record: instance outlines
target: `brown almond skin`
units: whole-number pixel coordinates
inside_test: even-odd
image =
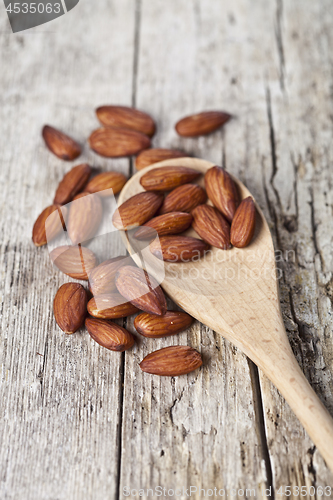
[[[114,195],[118,194],[127,182],[126,176],[122,173],[109,171],[99,174],[89,181],[85,187],[85,191],[89,193],[98,193],[99,196],[103,197],[110,196],[110,193],[105,190],[112,189]]]
[[[97,266],[90,272],[89,277],[89,287],[93,295],[96,296],[115,292],[117,290],[115,282],[115,277],[117,272],[121,267],[125,265],[129,265],[133,261],[128,257],[122,256],[110,259],[103,262]]]
[[[193,318],[184,312],[172,311],[168,311],[162,317],[146,313],[142,313],[137,316],[134,321],[134,325],[137,331],[143,336],[150,338],[160,338],[174,335],[188,328],[193,323]]]
[[[202,364],[202,358],[200,353],[191,347],[185,346],[171,346],[153,352],[147,355],[141,362],[139,366],[144,372],[161,376],[177,376],[189,373],[199,368]]]
[[[42,212],[38,217],[35,223],[33,229],[32,240],[36,247],[42,246],[46,244],[57,236],[64,228],[64,219],[66,219],[67,210],[66,207],[63,207],[61,212],[59,205],[52,205],[45,208]],[[55,215],[51,218],[47,219],[51,214],[59,209],[59,217]],[[46,220],[47,222],[47,233],[46,230]]]
[[[59,184],[55,194],[54,200],[54,204],[59,204],[61,205],[69,203],[85,186],[90,176],[92,168],[87,164],[81,164],[74,167],[67,173],[65,175]]]
[[[119,106],[105,105],[96,109],[96,115],[101,124],[105,127],[130,129],[141,133],[151,137],[155,134],[156,129],[156,125],[153,119],[145,112],[126,106]]]
[[[122,352],[131,348],[134,344],[134,336],[130,332],[116,324],[106,320],[93,318],[86,318],[85,325],[92,339],[105,348],[114,351]]]
[[[116,277],[116,285],[119,293],[139,309],[149,313],[161,316],[166,313],[167,309],[166,299],[162,290],[156,281],[152,276],[148,276],[147,272],[133,266],[125,266],[118,270]]]
[[[124,157],[138,154],[141,151],[150,147],[150,141],[149,137],[139,132],[123,128],[116,129],[110,128],[100,128],[92,132],[89,138],[89,142],[91,149],[101,156],[108,157]]]
[[[199,260],[205,253],[209,249],[209,245],[205,242],[196,238],[184,236],[162,236],[158,240],[154,240],[150,245],[150,250],[154,256],[161,260],[169,262],[186,262]]]
[[[188,213],[184,212],[172,212],[162,215],[158,216],[152,219],[145,224],[136,231],[134,235],[135,238],[141,240],[148,240],[155,237],[156,233],[160,236],[171,235],[181,233],[190,227],[193,219],[192,215]]]
[[[230,114],[220,111],[206,111],[200,113],[191,115],[179,120],[175,126],[176,131],[180,136],[187,137],[195,137],[208,134],[213,132],[218,129],[222,126],[231,118]]]
[[[188,167],[176,166],[171,167],[164,167],[153,169],[148,172],[141,177],[140,183],[146,191],[169,191],[181,185],[189,183],[199,177],[202,173]]]
[[[115,212],[112,219],[113,225],[120,230],[130,229],[142,225],[154,216],[157,211],[163,203],[163,194],[148,192],[143,192],[132,197],[125,201]]]
[[[136,169],[140,170],[155,163],[169,159],[186,157],[190,156],[183,151],[170,149],[160,148],[152,148],[143,151],[136,157],[135,164]]]
[[[66,283],[59,288],[54,299],[53,308],[55,318],[58,325],[66,334],[71,334],[78,330],[83,324],[86,316],[87,298],[87,293],[81,284],[75,283]]]
[[[160,214],[164,214],[172,212],[186,212],[190,213],[195,207],[202,204],[206,202],[207,198],[206,192],[202,187],[192,184],[185,184],[180,186],[169,193],[164,200],[163,204],[159,212]]]
[[[78,246],[61,246],[54,249],[50,252],[50,257],[52,261],[62,272],[75,279],[84,280],[88,280],[88,276],[97,263],[97,259],[94,253],[90,250],[84,247]]]
[[[205,175],[205,185],[208,197],[216,208],[220,211],[225,218],[231,223],[236,211],[238,198],[237,188],[231,176],[221,167],[215,166],[209,169]]]
[[[124,298],[118,293],[113,293],[107,294],[100,295],[91,299],[88,303],[87,308],[89,314],[94,317],[104,319],[112,319],[123,318],[131,315],[136,313],[140,310],[129,302],[124,302]]]
[[[98,195],[90,195],[90,193],[81,193],[76,196],[70,206],[67,225],[67,232],[74,246],[75,245],[91,239],[95,235],[101,222],[103,214],[103,210],[102,203]]]
[[[256,215],[256,211],[254,202],[251,197],[246,197],[240,204],[236,212],[233,220],[231,226],[231,241],[232,245],[239,248],[243,248],[249,245],[253,237],[255,229]]]
[[[226,250],[230,248],[230,225],[217,209],[208,205],[200,205],[191,212],[194,220],[193,219],[192,227],[205,242],[215,247]]]
[[[81,153],[81,148],[79,144],[74,140],[70,137],[57,129],[48,125],[43,126],[42,134],[43,138],[48,149],[59,158],[63,160],[69,161],[73,160],[78,157]]]

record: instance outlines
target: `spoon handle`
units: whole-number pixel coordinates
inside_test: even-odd
[[[327,410],[311,387],[299,366],[289,346],[279,353],[281,354],[273,365],[271,358],[269,367],[266,363],[259,363],[259,366],[263,364],[262,369],[282,394],[290,406],[317,447],[328,466],[333,473],[333,421]]]

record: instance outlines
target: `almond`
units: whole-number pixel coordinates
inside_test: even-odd
[[[184,312],[172,311],[168,311],[162,317],[146,313],[142,313],[137,316],[134,321],[134,325],[137,331],[142,335],[149,338],[160,338],[176,334],[188,328],[193,323],[193,318]]]
[[[100,295],[91,299],[88,303],[87,309],[89,314],[97,318],[106,319],[110,319],[123,318],[129,316],[138,312],[138,308],[129,302],[124,302],[124,297],[117,293],[113,293],[107,294]]]
[[[150,140],[148,136],[135,131],[123,128],[122,129],[100,128],[92,133],[89,139],[89,143],[92,150],[93,150],[98,154],[105,157],[121,157],[135,155],[141,151],[150,147]]]
[[[138,308],[146,312],[159,315],[165,314],[167,310],[166,300],[162,290],[154,278],[145,271],[141,269],[130,266],[125,266],[118,270],[116,277],[116,285],[119,293]]]
[[[134,338],[132,334],[125,329],[116,324],[106,320],[91,318],[86,318],[85,325],[92,339],[105,348],[113,351],[117,351],[121,352],[130,349],[134,343]]]
[[[77,283],[66,283],[59,288],[54,299],[53,308],[55,318],[58,325],[66,334],[71,334],[78,330],[83,325],[86,315],[87,297],[87,293],[83,286]]]
[[[102,197],[108,196],[111,194],[104,190],[112,189],[114,195],[118,194],[126,183],[127,179],[125,175],[121,173],[109,171],[99,174],[89,181],[84,190],[89,193],[98,193]]]
[[[42,246],[46,244],[57,236],[64,228],[65,223],[64,218],[66,218],[67,210],[64,206],[61,211],[59,205],[51,205],[43,210],[41,214],[38,217],[34,225],[33,230],[32,238],[33,242],[37,247]],[[53,212],[55,214],[51,217],[50,217]]]
[[[189,183],[201,175],[201,172],[187,167],[177,166],[170,167],[164,167],[153,169],[148,172],[141,177],[140,183],[146,191],[169,191],[181,185]]]
[[[143,151],[136,157],[135,164],[137,170],[140,170],[148,166],[161,161],[174,158],[179,158],[188,156],[185,152],[178,150],[159,148],[152,148]]]
[[[160,210],[160,214],[164,214],[172,212],[190,212],[197,206],[202,204],[206,202],[207,196],[205,190],[201,187],[196,185],[190,184],[185,184],[175,189],[169,193],[166,197]]]
[[[102,202],[97,194],[81,193],[74,198],[74,199],[71,203],[68,217],[67,230],[69,236],[74,246],[75,245],[91,239],[95,235],[101,222],[103,213]]]
[[[121,267],[125,265],[129,265],[132,261],[130,257],[123,256],[119,256],[105,261],[93,269],[89,275],[89,287],[94,296],[97,296],[114,292],[117,290],[115,283],[115,277],[118,270]]]
[[[230,248],[230,227],[228,223],[217,209],[208,205],[200,205],[191,212],[194,219],[192,225],[194,229],[205,242],[215,247],[222,249],[226,249]]]
[[[246,197],[240,204],[236,212],[233,220],[231,226],[231,242],[235,247],[242,248],[247,246],[251,241],[253,237],[255,229],[256,215],[256,211],[254,202],[251,197]]]
[[[162,204],[163,200],[163,195],[161,194],[150,192],[143,192],[132,197],[125,201],[115,212],[112,219],[113,225],[120,230],[127,230],[142,225],[154,216],[157,211]]]
[[[205,185],[208,197],[216,208],[217,208],[228,221],[231,222],[236,211],[238,197],[237,188],[232,178],[222,167],[214,166],[208,170],[205,176]]]
[[[59,184],[55,194],[54,200],[54,204],[59,204],[61,205],[69,203],[74,197],[78,193],[83,189],[87,182],[90,176],[91,172],[91,167],[87,164],[82,164],[72,168],[68,173],[66,173],[62,180]]]
[[[51,126],[45,125],[43,128],[42,133],[45,143],[49,150],[59,158],[63,160],[71,161],[78,157],[81,153],[81,148],[79,144],[74,140],[65,134]]]
[[[148,114],[136,109],[130,107],[106,105],[107,106],[102,106],[96,109],[96,114],[98,119],[104,127],[121,128],[129,129],[140,132],[150,137],[154,135],[156,128],[155,122],[153,120]]]
[[[181,233],[190,227],[193,219],[191,214],[184,212],[171,212],[166,214],[153,218],[137,230],[134,235],[134,238],[141,240],[148,240],[154,238],[156,235],[161,236]]]
[[[155,240],[150,245],[150,250],[153,255],[159,259],[169,262],[186,262],[199,260],[205,253],[209,249],[209,245],[203,241],[195,238],[184,236],[163,236]]]
[[[62,272],[75,279],[84,280],[88,280],[88,276],[89,274],[95,266],[97,260],[95,254],[90,250],[84,247],[78,246],[61,246],[54,249],[50,252],[50,257],[52,261]]]
[[[206,111],[200,113],[191,115],[184,118],[177,122],[175,127],[178,134],[185,137],[195,137],[208,134],[216,130],[226,123],[232,116],[227,113],[219,111]]]
[[[186,374],[191,372],[202,366],[202,358],[199,352],[192,348],[187,346],[171,346],[153,352],[147,355],[140,364],[141,371],[162,376],[177,376]]]

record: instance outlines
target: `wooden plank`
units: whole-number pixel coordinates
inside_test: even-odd
[[[66,171],[79,162],[87,161],[95,166],[129,172],[129,160],[105,160],[90,152],[85,141],[91,130],[98,125],[94,112],[95,106],[109,102],[131,104],[135,29],[135,6],[133,0],[109,1],[100,10],[88,2],[82,2],[70,13],[47,26],[17,35],[10,34],[3,7],[1,11],[0,43],[2,48],[0,112],[1,118],[0,158],[2,183],[1,198],[1,273],[4,285],[1,290],[1,373],[0,400],[2,419],[0,426],[1,455],[0,460],[0,496],[4,499],[51,499],[114,498],[117,491],[118,457],[122,355],[104,350],[91,341],[85,329],[70,337],[63,334],[56,325],[52,313],[52,301],[58,286],[69,280],[51,267],[46,248],[35,249],[31,241],[31,231],[34,220],[44,207],[51,203],[56,186]],[[41,138],[40,130],[45,121],[64,129],[84,144],[83,155],[73,164],[60,161],[47,151]]]
[[[261,488],[269,484],[269,472],[266,467],[265,450],[261,445],[259,405],[254,397],[256,373],[244,355],[222,338],[204,326],[197,323],[186,332],[176,337],[159,340],[142,339],[133,354],[126,354],[121,480],[120,493],[125,488],[153,488],[159,485],[169,488],[193,486],[199,488],[223,488],[229,491],[233,488],[255,489],[261,499]],[[226,36],[223,30],[228,16],[218,2],[210,2],[208,10],[202,3],[168,1],[168,9],[161,0],[153,3],[143,0],[142,5],[136,98],[137,106],[149,112],[157,119],[158,132],[153,144],[160,147],[175,147],[220,164],[224,161],[223,154],[226,132],[220,131],[213,135],[196,139],[181,139],[175,134],[174,125],[179,118],[196,110],[221,108],[238,115],[239,104],[230,94],[233,89],[226,68],[229,59],[221,48],[226,46]],[[206,362],[202,371],[174,379],[160,378],[141,373],[138,364],[147,353],[168,345],[190,345],[202,352]],[[192,496],[198,498],[198,492]]]

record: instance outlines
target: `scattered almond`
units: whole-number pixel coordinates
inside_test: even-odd
[[[192,184],[186,184],[181,186],[180,186],[169,193],[164,200],[163,204],[159,212],[160,214],[164,214],[172,212],[190,212],[197,206],[202,204],[206,202],[207,198],[206,192],[202,187]]]
[[[87,297],[87,293],[83,286],[77,283],[66,283],[59,288],[55,297],[53,305],[54,316],[59,327],[67,334],[71,334],[78,330],[83,325],[86,315]]]
[[[95,194],[81,193],[75,197],[71,204],[68,217],[67,230],[69,236],[74,246],[75,245],[91,239],[95,235],[101,222],[103,213],[102,203],[99,196]]]
[[[124,297],[117,293],[113,293],[107,294],[100,295],[91,299],[88,303],[87,309],[89,314],[94,317],[104,319],[112,319],[123,318],[129,316],[138,312],[138,308],[129,302],[124,302]]]
[[[55,194],[54,200],[54,204],[58,204],[63,205],[69,203],[74,197],[77,194],[83,189],[87,182],[90,176],[91,172],[91,167],[87,164],[81,164],[74,167],[67,173],[65,175],[62,180],[59,184]]]
[[[96,109],[96,114],[98,119],[104,127],[121,128],[129,129],[140,132],[150,137],[154,135],[156,128],[155,122],[153,120],[148,114],[139,110],[125,106],[119,106],[105,105],[107,106],[102,106]]]
[[[200,205],[192,211],[193,221],[192,225],[194,229],[205,242],[215,247],[222,249],[226,249],[230,248],[230,227],[228,223],[217,209],[208,205]]]
[[[160,207],[163,201],[163,195],[161,194],[150,192],[143,192],[132,197],[125,201],[115,212],[112,219],[113,225],[120,230],[130,229],[142,225],[154,216],[157,211]]]
[[[208,197],[216,208],[217,208],[228,221],[231,222],[235,214],[237,206],[238,197],[237,188],[233,180],[226,170],[218,166],[214,166],[208,170],[205,176],[205,185]]]
[[[33,242],[37,247],[42,246],[46,244],[57,236],[64,228],[65,223],[64,218],[66,218],[67,211],[66,206],[60,209],[59,205],[51,205],[43,210],[41,214],[38,217],[34,225],[33,230],[32,238]],[[51,218],[51,214],[54,214]]]
[[[251,197],[246,197],[240,204],[236,212],[231,225],[231,242],[235,247],[242,248],[248,246],[252,239],[254,234],[255,229],[256,211],[254,202]]]
[[[227,113],[219,111],[207,111],[188,116],[178,121],[175,127],[178,134],[185,137],[194,137],[208,134],[215,131],[227,122],[232,116]]]
[[[62,272],[75,279],[84,280],[88,280],[88,276],[89,274],[95,266],[97,260],[95,254],[90,250],[84,247],[78,246],[61,246],[54,249],[50,252],[50,257],[52,261]]]
[[[121,352],[130,349],[134,343],[134,338],[132,334],[120,326],[107,320],[91,318],[86,318],[85,325],[92,339],[105,348],[113,351],[117,351]]]
[[[146,191],[169,191],[181,185],[189,183],[201,175],[201,172],[187,167],[177,166],[170,167],[164,167],[153,169],[148,172],[141,177],[140,183]]]
[[[191,214],[184,212],[172,212],[153,218],[137,230],[134,235],[135,238],[141,240],[148,240],[154,238],[158,233],[158,236],[162,236],[181,233],[190,227],[193,219]]]
[[[188,328],[193,323],[193,318],[184,312],[172,311],[168,311],[162,316],[158,316],[146,313],[142,313],[137,316],[134,321],[134,325],[137,331],[142,335],[149,338],[160,338],[176,334]]]
[[[166,313],[167,309],[166,299],[162,290],[154,278],[145,271],[141,269],[130,266],[125,266],[118,270],[116,277],[116,285],[119,293],[138,308],[146,312],[161,316]]]
[[[163,376],[177,376],[189,373],[199,368],[202,364],[202,358],[199,352],[192,348],[187,346],[171,346],[153,352],[149,354],[141,361],[140,366],[141,370],[148,373]]]
[[[143,151],[136,157],[135,164],[137,170],[140,170],[148,166],[161,161],[174,158],[179,158],[188,156],[185,152],[177,150],[170,149],[156,148],[152,148]]]
[[[109,171],[110,172],[104,172],[96,176],[89,181],[84,190],[89,193],[98,193],[102,197],[109,196],[109,192],[105,190],[112,189],[114,195],[118,194],[126,183],[127,179],[125,175],[121,173]]]
[[[45,143],[49,150],[59,158],[63,160],[71,161],[78,157],[81,153],[81,148],[79,144],[74,140],[65,134],[51,126],[45,125],[43,128],[42,133]]]
[[[119,256],[105,261],[100,264],[91,271],[89,275],[89,287],[94,296],[97,296],[114,292],[117,290],[115,283],[115,277],[117,272],[119,268],[125,265],[129,265],[132,261],[130,257],[123,256]]]
[[[205,253],[209,249],[209,245],[203,241],[195,238],[184,236],[163,236],[150,243],[150,250],[154,256],[161,260],[169,262],[186,262],[199,260]]]
[[[90,135],[89,142],[91,149],[95,151],[98,154],[105,157],[124,157],[138,154],[141,151],[150,147],[150,140],[148,136],[135,131],[123,128],[119,129],[103,128],[99,128]]]

